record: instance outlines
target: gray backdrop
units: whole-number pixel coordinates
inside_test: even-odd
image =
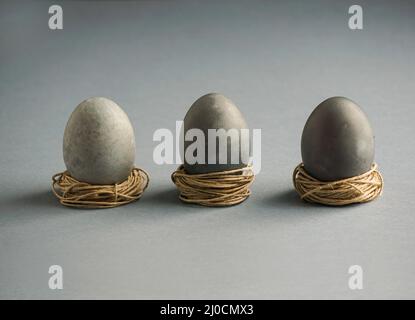
[[[87,1],[0,1],[0,298],[129,298],[152,299],[177,298],[195,299],[222,298],[415,298],[414,167],[415,4],[410,1],[358,1],[364,9],[364,31],[352,31],[347,28],[349,1],[303,1]],[[169,177],[176,165],[157,166],[152,160],[154,131],[159,128],[174,129],[176,120],[182,120],[188,108],[199,96],[212,91],[220,92],[231,98],[244,114],[251,128],[262,128],[262,169],[252,189],[253,195],[244,203],[235,207],[215,209],[182,204]],[[127,112],[135,129],[137,146],[136,163],[151,173],[151,184],[141,200],[127,206],[106,210],[76,210],[61,206],[50,191],[51,175],[64,169],[62,154],[63,130],[70,114],[78,103],[90,96],[105,96],[114,100]],[[371,203],[341,208],[308,205],[299,200],[291,184],[291,171],[300,161],[300,137],[306,118],[319,102],[332,95],[343,95],[357,101],[368,115],[376,135],[376,158],[386,182],[383,197]],[[48,30],[48,7],[54,3],[62,4],[64,14],[64,30]],[[348,288],[348,267],[355,264],[362,265],[364,272],[364,290],[353,291]],[[64,290],[48,289],[48,267],[53,264],[62,265],[64,273]]]

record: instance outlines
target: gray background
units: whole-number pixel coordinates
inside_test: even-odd
[[[123,1],[86,2],[82,1],[0,1],[0,298],[136,298],[149,299],[182,298],[206,299],[211,298],[415,298],[414,167],[415,5],[409,1],[359,1],[364,10],[364,31],[348,30],[348,8],[354,1],[305,1]],[[262,128],[262,169],[252,189],[253,195],[244,203],[235,207],[216,209],[181,204],[169,176],[176,165],[157,166],[152,160],[154,131],[159,128],[174,129],[176,120],[182,120],[189,106],[200,96],[211,91],[221,92],[231,98],[244,114],[251,128]],[[120,208],[105,210],[76,210],[60,206],[50,191],[51,175],[63,170],[62,139],[66,121],[77,104],[89,96],[105,96],[118,102],[128,114],[135,129],[137,146],[136,163],[151,173],[151,185],[140,201]],[[383,197],[369,204],[337,208],[308,205],[299,200],[291,185],[291,171],[300,161],[300,139],[303,126],[309,114],[319,102],[332,95],[344,95],[358,102],[368,115],[376,135],[376,157],[386,182]],[[48,30],[48,6],[53,3],[62,4],[64,12],[64,30]],[[355,263],[364,268],[364,291],[351,291],[348,287],[348,267]],[[48,267],[53,264],[62,265],[64,272],[64,290],[48,289]]]

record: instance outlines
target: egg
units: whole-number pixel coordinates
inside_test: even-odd
[[[317,106],[308,118],[303,131],[301,141],[301,151],[305,171],[315,178],[322,181],[334,181],[359,175],[369,171],[374,159],[374,138],[371,126],[365,114],[356,103],[349,99],[344,97],[331,97]]]
[[[207,173],[211,172],[226,171],[246,167],[249,157],[250,150],[249,145],[249,135],[241,134],[241,129],[248,129],[247,123],[240,111],[231,100],[219,93],[210,93],[201,97],[195,101],[188,111],[184,119],[184,138],[190,129],[199,129],[204,135],[204,142],[205,150],[203,160],[195,163],[189,163],[186,154],[186,150],[191,146],[194,141],[184,141],[184,149],[185,153],[184,166],[185,171],[190,174]],[[235,129],[237,139],[228,138],[226,145],[226,161],[220,161],[220,158],[225,156],[223,149],[219,147],[220,142],[216,141],[216,148],[211,149],[211,159],[216,157],[215,161],[209,161],[209,136],[208,129],[225,129],[228,133],[230,129]],[[234,159],[232,159],[232,143],[239,143],[239,152],[234,152]],[[195,156],[199,152],[196,149]]]
[[[102,185],[118,183],[127,179],[133,169],[135,156],[135,142],[134,131],[129,119],[125,112],[114,102],[104,97],[94,97],[81,102],[75,109],[71,115],[67,123],[64,134],[63,145],[63,155],[66,168],[70,175],[79,181]]]

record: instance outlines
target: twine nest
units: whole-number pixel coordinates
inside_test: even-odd
[[[79,181],[69,175],[67,171],[56,174],[52,177],[52,191],[59,200],[62,205],[73,207],[86,208],[110,208],[120,206],[138,200],[142,195],[149,183],[149,178],[147,172],[138,168],[134,168],[128,178],[124,181],[118,184],[108,185],[95,185]]]
[[[336,181],[320,181],[312,177],[305,171],[303,162],[295,168],[293,175],[293,183],[296,190],[304,201],[334,206],[341,206],[356,203],[362,203],[371,201],[381,195],[383,188],[383,178],[379,171],[376,163],[372,164],[371,169],[367,172],[357,176]]]
[[[233,170],[200,174],[187,174],[182,164],[171,176],[172,180],[176,185],[180,192],[179,199],[184,202],[197,204],[210,207],[229,206],[239,204],[248,198],[251,193],[249,189],[254,180],[254,174],[251,166]]]

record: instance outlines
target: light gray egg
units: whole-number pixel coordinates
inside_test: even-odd
[[[63,151],[64,161],[68,171],[71,176],[80,181],[95,184],[112,184],[121,182],[127,179],[133,168],[135,156],[135,140],[133,128],[126,113],[114,102],[106,98],[100,97],[95,97],[86,100],[79,104],[71,115],[65,129],[63,143]]]
[[[309,117],[306,123],[302,134],[301,147],[303,161],[305,170],[312,176],[322,181],[334,181],[359,175],[369,171],[374,160],[374,138],[371,126],[365,114],[356,103],[349,99],[344,97],[333,97],[324,101],[316,107]]]
[[[205,152],[202,163],[198,161],[194,163],[194,158],[191,162],[186,156],[186,152],[197,138],[192,141],[184,141],[184,165],[185,171],[191,174],[214,172],[231,170],[244,167],[249,163],[250,145],[249,135],[242,134],[240,129],[248,129],[247,123],[239,110],[232,101],[221,94],[215,93],[211,93],[203,96],[193,103],[186,115],[184,121],[184,138],[190,129],[199,129],[204,135]],[[226,151],[220,145],[220,138],[216,139],[216,147],[212,150],[209,160],[209,129],[224,129],[223,133],[229,136],[226,141],[222,146],[226,144]],[[194,155],[197,156],[198,151],[194,150]],[[238,149],[232,149],[233,146],[238,147]],[[224,152],[226,157],[224,162]]]

